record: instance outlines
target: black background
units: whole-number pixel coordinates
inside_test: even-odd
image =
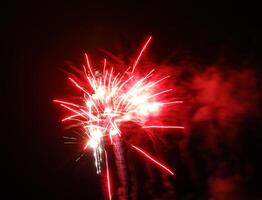
[[[219,55],[227,55],[232,63],[236,64],[246,60],[252,63],[252,68],[260,75],[261,54],[260,56],[261,41],[260,10],[258,5],[251,1],[242,2],[238,1],[202,1],[142,2],[138,1],[114,3],[110,1],[106,3],[86,0],[81,2],[70,1],[66,2],[33,2],[13,1],[2,7],[4,16],[4,23],[2,27],[5,34],[3,44],[4,51],[3,55],[7,62],[1,64],[1,77],[4,78],[2,97],[6,102],[2,104],[4,117],[1,135],[1,140],[4,144],[2,167],[2,188],[7,196],[2,199],[16,199],[20,198],[33,199],[102,199],[100,181],[94,172],[92,157],[87,157],[77,164],[73,161],[80,151],[80,147],[71,147],[64,145],[61,137],[65,131],[59,121],[61,114],[51,101],[54,97],[61,96],[66,92],[66,79],[61,69],[66,69],[69,62],[79,66],[83,61],[82,52],[86,51],[95,56],[100,54],[98,48],[102,48],[114,52],[120,52],[126,55],[133,55],[136,49],[145,38],[150,34],[154,36],[154,43],[150,50],[158,59],[165,58],[175,50],[185,55],[189,54],[194,61],[211,63]],[[260,123],[247,119],[253,127],[254,137],[243,138],[243,149],[243,157],[248,158],[245,162],[251,162],[256,172],[245,184],[248,195],[243,199],[257,199],[261,198],[259,163],[261,150]],[[196,188],[192,183],[184,181],[180,183],[175,180],[177,199],[208,199],[204,189],[205,177],[201,181]]]

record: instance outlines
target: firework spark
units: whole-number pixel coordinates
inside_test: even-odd
[[[85,84],[71,77],[68,78],[72,85],[82,93],[81,97],[82,99],[81,103],[55,99],[53,101],[59,104],[70,112],[70,115],[62,119],[62,122],[69,121],[75,125],[84,128],[84,133],[87,139],[84,149],[91,148],[93,152],[97,174],[101,173],[103,158],[105,158],[108,192],[109,200],[112,196],[108,161],[108,155],[104,146],[107,141],[114,145],[114,138],[121,138],[120,124],[131,121],[139,125],[143,128],[169,128],[182,129],[185,127],[179,126],[168,126],[149,124],[148,117],[159,112],[163,106],[167,106],[175,104],[182,103],[182,101],[169,101],[169,99],[163,99],[166,93],[171,93],[173,88],[168,88],[160,91],[158,85],[170,76],[166,76],[156,80],[154,76],[155,69],[152,69],[142,77],[134,73],[142,55],[148,46],[153,37],[149,37],[139,52],[132,67],[128,67],[124,72],[116,72],[113,67],[108,67],[107,60],[104,59],[102,70],[94,70],[86,53],[85,55],[86,65],[83,65],[83,71],[85,78]],[[166,171],[173,176],[174,172],[137,146],[131,144],[129,145],[150,161]]]

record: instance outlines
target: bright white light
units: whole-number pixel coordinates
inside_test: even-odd
[[[134,104],[138,104],[145,103],[147,99],[146,96],[137,96],[133,97],[133,102]]]
[[[94,99],[98,99],[102,100],[104,98],[106,90],[105,92],[105,89],[103,87],[99,87],[96,91],[96,93],[92,95]]]
[[[142,104],[139,106],[138,107],[139,114],[146,116],[147,115],[150,113],[155,113],[159,110],[160,104],[155,102],[151,103],[146,103]]]
[[[104,111],[104,113],[111,113],[112,111],[112,109],[110,107],[106,107]]]
[[[87,100],[86,102],[86,106],[89,107],[93,106],[92,105],[92,102]]]
[[[113,136],[118,134],[118,131],[116,129],[112,128],[111,128],[109,132],[110,136]]]
[[[156,102],[148,104],[147,103],[148,109],[148,111],[151,112],[157,112],[159,110],[160,104]]]
[[[91,138],[88,143],[88,147],[89,146],[94,149],[98,147],[99,143],[100,142],[95,139],[96,138]]]
[[[91,137],[89,141],[88,142],[88,146],[89,146],[94,149],[98,147],[100,144],[101,139],[103,135],[102,136],[102,132],[98,129],[96,129],[91,132]]]

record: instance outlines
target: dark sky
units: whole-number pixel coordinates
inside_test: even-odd
[[[171,63],[177,65],[180,70],[180,81],[196,85],[179,84],[186,94],[193,90],[210,91],[201,84],[201,80],[219,80],[215,83],[233,83],[229,86],[223,85],[224,90],[218,91],[224,94],[223,98],[238,105],[235,110],[221,104],[217,105],[219,113],[237,113],[224,117],[232,122],[230,127],[217,115],[209,116],[215,109],[207,106],[208,118],[192,112],[207,102],[200,91],[194,101],[190,101],[186,123],[192,123],[186,136],[175,138],[170,156],[165,156],[177,170],[177,177],[168,181],[174,191],[169,198],[162,195],[169,187],[153,184],[157,191],[153,196],[159,195],[159,199],[176,199],[180,200],[207,199],[261,199],[261,167],[259,163],[261,152],[261,105],[260,101],[261,63],[261,12],[255,2],[249,1],[242,3],[238,1],[176,1],[166,2],[162,1],[142,3],[138,1],[116,3],[106,2],[86,1],[79,2],[74,1],[64,2],[34,2],[12,1],[3,6],[4,23],[2,27],[4,34],[2,46],[4,50],[1,75],[4,79],[2,97],[5,101],[3,115],[5,116],[2,133],[2,141],[4,145],[2,167],[4,191],[7,196],[5,199],[102,199],[100,179],[94,172],[92,156],[85,157],[78,163],[73,162],[80,152],[80,146],[65,146],[62,137],[66,131],[60,123],[61,113],[52,103],[53,98],[68,92],[66,78],[63,70],[68,70],[71,64],[80,66],[83,61],[83,52],[88,51],[92,56],[100,58],[102,48],[120,55],[133,56],[136,50],[148,35],[153,35],[153,44],[149,52],[159,63],[175,53],[176,57],[171,59]],[[163,181],[159,174],[150,177],[144,176],[137,182],[140,187],[149,180]],[[233,139],[226,134],[224,139],[217,135],[219,131],[229,131],[236,135]],[[149,195],[144,195],[140,188],[137,199],[154,199]],[[220,142],[217,148],[210,147],[215,136]],[[218,161],[225,163],[217,171],[215,166]],[[137,161],[138,168],[145,172],[142,162]],[[217,134],[206,141],[204,134]],[[185,100],[194,95],[185,95]],[[208,154],[209,149],[215,153]],[[187,70],[185,64],[190,64]],[[196,75],[199,69],[201,74]],[[208,103],[213,104],[209,98]]]

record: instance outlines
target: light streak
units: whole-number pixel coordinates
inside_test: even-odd
[[[111,194],[111,190],[110,175],[108,163],[108,158],[107,153],[105,150],[106,165],[106,170],[107,184],[108,192],[109,200],[111,200],[112,196]]]
[[[174,172],[172,171],[163,164],[158,161],[151,156],[143,150],[134,145],[131,145],[132,147],[143,155],[150,160],[160,167],[164,169],[164,170],[168,172],[172,175],[174,175]]]
[[[140,59],[140,58],[145,50],[149,43],[152,38],[151,36],[150,36],[141,50],[136,60],[135,61],[135,62],[132,69],[132,73],[133,73]]]
[[[59,103],[73,106],[79,108],[80,106],[69,102],[58,100],[53,100],[53,102],[55,102]]]
[[[172,129],[184,129],[184,127],[182,126],[160,126],[152,125],[150,126],[142,126],[142,128],[157,128]]]

